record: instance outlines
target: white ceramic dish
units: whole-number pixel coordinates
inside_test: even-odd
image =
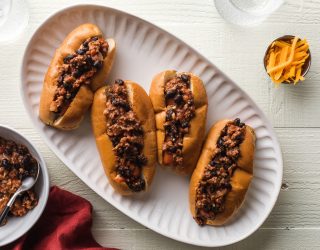
[[[165,31],[141,19],[120,11],[101,6],[87,5],[80,5],[67,8],[58,12],[47,19],[34,34],[25,52],[21,75],[22,80],[21,90],[25,107],[35,126],[50,147],[70,169],[90,187],[103,198],[128,216],[149,228],[168,237],[184,242],[201,246],[219,246],[231,244],[247,237],[260,227],[271,211],[277,199],[281,185],[283,164],[279,144],[270,124],[262,112],[250,98],[233,82],[210,62],[183,42]],[[38,107],[43,78],[55,50],[70,31],[77,26],[87,22],[96,23],[108,37],[114,37],[117,42],[117,52],[116,61],[109,81],[117,78],[130,79],[139,83],[148,91],[152,77],[157,73],[165,69],[175,69],[183,71],[192,71],[201,77],[205,82],[209,101],[207,128],[219,119],[228,117],[233,118],[237,117],[249,124],[255,129],[257,136],[257,148],[255,156],[255,165],[254,178],[250,187],[244,204],[235,218],[229,224],[222,227],[199,227],[193,220],[188,207],[188,178],[180,177],[158,168],[151,190],[147,195],[134,198],[120,196],[113,191],[104,174],[91,130],[90,122],[87,116],[79,129],[69,132],[62,132],[43,125],[38,118]]]
[[[0,246],[3,246],[12,242],[20,237],[26,233],[36,222],[42,214],[48,199],[49,191],[49,180],[48,173],[45,162],[41,155],[29,140],[24,137],[17,131],[11,128],[1,125],[0,126],[0,137],[11,140],[15,141],[16,143],[25,145],[29,150],[32,155],[41,165],[41,169],[37,183],[35,185],[35,190],[39,198],[39,202],[37,206],[32,210],[28,212],[25,216],[21,217],[9,217],[6,225],[1,227],[0,228]]]

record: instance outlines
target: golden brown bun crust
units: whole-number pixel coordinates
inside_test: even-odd
[[[155,122],[151,101],[145,91],[137,84],[131,81],[124,81],[127,88],[129,101],[133,110],[141,124],[144,131],[144,144],[143,153],[148,159],[147,165],[143,167],[143,174],[146,184],[146,191],[151,184],[155,172],[156,156],[156,145]],[[105,116],[103,113],[106,106],[106,97],[105,92],[107,87],[103,87],[96,91],[92,107],[91,117],[93,130],[97,146],[105,172],[108,178],[110,183],[116,191],[123,195],[129,195],[134,194],[125,182],[121,183],[115,182],[114,179],[116,177],[115,162],[116,160],[111,141],[106,133],[107,127]]]
[[[86,39],[95,36],[101,37],[102,33],[97,26],[90,24],[83,24],[70,32],[61,45],[56,51],[45,76],[40,102],[39,113],[40,119],[46,124],[64,130],[69,130],[77,128],[82,120],[86,112],[92,103],[94,91],[105,84],[105,82],[113,64],[115,53],[115,41],[112,39],[106,39],[109,45],[107,56],[105,57],[103,67],[95,75],[92,80],[90,87],[82,86],[80,87],[79,91],[71,103],[65,114],[57,119],[55,119],[55,113],[50,111],[50,105],[53,100],[59,75],[59,67],[63,64],[63,60],[67,55],[75,52]]]
[[[202,80],[197,76],[191,73],[183,72],[189,75],[191,84],[190,87],[193,94],[196,111],[195,112],[195,117],[191,120],[189,133],[184,136],[182,152],[183,158],[182,167],[169,166],[177,173],[184,175],[190,175],[193,171],[197,162],[205,135],[205,131],[206,119],[208,104],[206,92]],[[177,75],[176,70],[168,70],[158,74],[153,78],[150,89],[150,96],[155,113],[156,119],[158,158],[158,163],[163,164],[163,153],[162,149],[165,135],[164,133],[165,111],[166,106],[164,92],[165,83]]]
[[[240,156],[237,162],[238,167],[231,178],[232,190],[227,194],[225,202],[225,209],[223,213],[217,214],[215,220],[208,220],[207,224],[216,226],[225,224],[239,209],[243,202],[253,175],[253,160],[255,148],[255,141],[256,139],[254,131],[250,126],[246,125],[246,129],[244,141],[240,144]],[[212,127],[209,132],[196,168],[193,173],[190,183],[189,194],[190,209],[193,217],[195,217],[196,213],[195,209],[196,191],[205,169],[209,162],[216,148],[217,141],[223,128],[230,120],[221,120]]]

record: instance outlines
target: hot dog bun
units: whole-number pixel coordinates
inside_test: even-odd
[[[151,101],[146,93],[138,84],[131,81],[123,81],[127,88],[128,98],[132,109],[142,126],[144,134],[144,142],[143,153],[147,159],[147,164],[142,167],[143,176],[146,184],[145,190],[147,190],[151,184],[155,172],[156,156],[156,145],[155,122]],[[115,181],[117,174],[115,166],[116,160],[116,156],[113,150],[112,142],[106,132],[108,128],[104,112],[106,105],[106,94],[105,94],[107,87],[101,87],[95,94],[91,114],[93,130],[97,146],[105,172],[113,188],[122,195],[130,195],[134,193],[125,182],[120,182]]]
[[[228,222],[238,210],[243,203],[247,191],[253,175],[253,162],[255,147],[255,141],[256,139],[254,131],[250,126],[246,125],[245,130],[244,139],[239,147],[240,151],[240,156],[236,162],[238,167],[234,171],[230,181],[232,189],[227,193],[225,201],[225,208],[223,212],[216,214],[215,219],[208,219],[205,224],[217,226],[222,225]],[[221,132],[228,122],[232,122],[232,120],[221,120],[214,125],[210,130],[207,136],[206,141],[203,147],[201,155],[191,178],[189,193],[190,209],[193,217],[196,218],[196,194],[199,183],[203,176],[205,169],[208,165],[217,149],[217,142],[221,133]]]
[[[59,68],[63,65],[63,61],[66,56],[75,52],[85,40],[91,37],[102,37],[103,35],[99,28],[93,24],[88,23],[79,26],[69,33],[61,45],[56,51],[45,76],[41,97],[39,111],[39,117],[45,124],[64,130],[69,130],[77,128],[82,120],[85,113],[92,103],[94,91],[105,84],[105,82],[113,64],[116,49],[114,39],[106,39],[109,46],[107,54],[103,61],[103,66],[93,77],[89,86],[82,85],[66,111],[62,116],[56,117],[55,113],[50,111],[50,104],[52,103],[55,93],[59,76]]]
[[[194,169],[197,162],[205,135],[205,130],[207,110],[208,104],[206,92],[202,80],[197,76],[189,72],[179,73],[174,70],[166,70],[156,75],[152,81],[150,91],[150,96],[153,106],[156,118],[158,158],[158,162],[163,165],[167,165],[163,161],[163,145],[165,138],[164,125],[166,118],[166,101],[164,91],[165,83],[179,74],[185,74],[190,76],[190,88],[193,95],[195,110],[195,117],[192,118],[190,122],[189,132],[184,135],[182,151],[183,163],[179,166],[169,165],[177,173],[183,175],[190,175]]]

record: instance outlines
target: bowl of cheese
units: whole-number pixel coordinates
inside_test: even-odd
[[[265,53],[264,60],[264,66],[266,71],[270,78],[276,85],[280,85],[282,83],[295,85],[301,81],[305,80],[305,76],[308,72],[310,68],[311,64],[311,54],[309,49],[309,45],[306,39],[302,39],[296,36],[289,35],[285,35],[274,40],[268,47]]]

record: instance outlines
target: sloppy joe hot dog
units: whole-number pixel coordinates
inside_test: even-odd
[[[170,166],[176,172],[180,174],[187,175],[191,174],[195,167],[198,159],[205,134],[205,129],[207,110],[207,97],[205,89],[201,79],[192,73],[186,72],[179,73],[174,70],[167,70],[156,75],[153,79],[150,90],[150,96],[156,116],[157,137],[158,151],[158,160],[160,164]]]
[[[226,223],[236,213],[243,202],[253,174],[253,162],[255,147],[255,141],[256,139],[254,131],[250,126],[241,123],[239,119],[233,120],[223,120],[218,122],[210,129],[200,157],[191,179],[189,193],[191,214],[199,225],[221,225]]]
[[[147,190],[151,183],[155,172],[156,154],[156,145],[155,122],[151,101],[145,91],[137,84],[131,81],[116,80],[113,84],[99,89],[95,94],[92,109],[92,124],[97,146],[105,171],[110,183],[116,191],[123,195],[128,195]]]
[[[40,103],[39,116],[42,121],[46,124],[64,130],[70,130],[78,127],[85,113],[92,103],[94,91],[105,84],[106,79],[114,61],[115,53],[115,41],[112,39],[104,39],[102,33],[98,27],[93,24],[83,24],[72,31],[65,39],[59,48],[57,49],[49,67],[44,80]]]

